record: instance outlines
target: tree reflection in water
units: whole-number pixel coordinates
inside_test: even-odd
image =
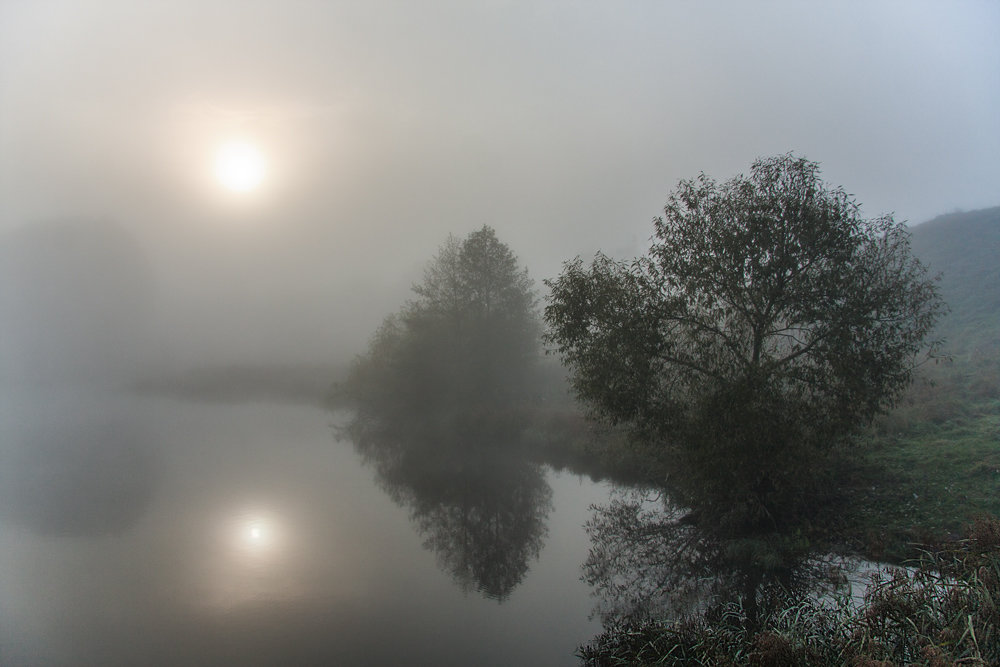
[[[722,541],[712,539],[697,527],[696,517],[672,503],[662,491],[632,490],[618,491],[608,506],[593,507],[593,515],[585,526],[591,540],[591,548],[583,568],[583,579],[592,587],[597,603],[593,613],[608,627],[639,623],[648,619],[676,619],[697,614],[738,600],[749,576],[761,582],[757,601],[763,612],[786,599],[782,592],[803,593],[810,585],[823,592],[837,584],[828,578],[836,557],[814,558],[790,568],[772,567],[766,580],[762,572],[749,569],[747,553],[762,546],[751,539]]]
[[[639,622],[648,618],[680,615],[693,610],[710,595],[718,582],[711,568],[711,548],[685,520],[683,512],[673,507],[658,492],[634,491],[618,492],[609,505],[593,508],[593,516],[585,526],[593,544],[583,567],[583,578],[592,588],[597,601],[594,611],[606,628],[623,623]]]
[[[421,434],[398,435],[399,431],[363,429],[355,425],[346,430],[366,463],[375,469],[377,482],[396,503],[409,509],[411,518],[423,538],[423,545],[437,555],[439,564],[465,592],[475,590],[485,597],[504,601],[525,577],[533,561],[537,560],[547,535],[546,519],[552,508],[552,492],[541,467],[508,450],[504,444],[484,435],[467,434],[463,437]]]

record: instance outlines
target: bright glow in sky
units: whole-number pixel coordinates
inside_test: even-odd
[[[221,146],[215,154],[214,167],[214,173],[219,183],[229,190],[236,192],[246,192],[256,189],[264,180],[267,168],[266,161],[263,155],[257,147],[251,143],[244,141],[232,141]]]
[[[821,163],[823,179],[854,194],[868,217],[891,213],[914,224],[956,210],[1000,205],[1000,3],[990,0],[871,0],[867,2],[719,2],[527,0],[477,2],[378,0],[363,3],[253,0],[177,0],[162,4],[126,0],[9,0],[0,9],[0,231],[52,219],[112,219],[138,238],[158,279],[164,345],[186,360],[196,351],[215,364],[272,359],[308,363],[341,352],[349,357],[361,350],[384,315],[397,309],[442,241],[491,224],[538,281],[557,275],[564,261],[599,250],[624,259],[644,252],[655,218],[679,179],[708,175],[723,181],[747,169],[755,158],[792,152]],[[220,175],[205,171],[220,143],[237,136],[252,142],[261,158],[240,157]]]

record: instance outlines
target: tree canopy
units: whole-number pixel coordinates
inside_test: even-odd
[[[599,254],[588,267],[579,257],[567,263],[558,279],[546,282],[552,291],[545,312],[549,342],[555,344],[571,370],[574,389],[598,417],[626,427],[663,462],[673,499],[692,511],[687,518],[715,537],[745,540],[745,545],[731,544],[733,558],[758,567],[774,559],[783,564],[804,548],[802,533],[816,518],[819,493],[829,491],[831,454],[895,401],[911,379],[927,336],[944,307],[924,267],[911,255],[907,228],[889,215],[866,220],[850,194],[821,182],[818,164],[789,154],[755,161],[748,173],[720,184],[707,176],[681,181],[655,223],[649,254],[627,263]],[[761,537],[794,536],[780,547],[757,548]]]
[[[352,401],[362,415],[398,418],[412,416],[426,422],[440,417],[449,422],[457,416],[501,412],[524,399],[539,350],[540,327],[533,282],[508,246],[500,241],[492,228],[485,226],[464,239],[449,237],[424,272],[423,281],[412,288],[416,296],[397,313],[388,317],[372,339],[367,354],[358,359],[340,390],[342,396]]]

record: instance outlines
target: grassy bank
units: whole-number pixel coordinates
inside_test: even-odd
[[[935,415],[926,405],[907,406],[878,423],[858,444],[852,454],[852,468],[845,475],[848,519],[843,540],[846,549],[875,560],[897,562],[916,556],[915,545],[957,538],[980,515],[1000,516],[1000,401],[966,402],[959,413],[949,412],[949,418],[916,420],[914,414]],[[573,405],[535,409],[524,437],[527,454],[544,463],[598,479],[609,478],[622,482],[655,483],[657,475],[621,433],[592,423]]]
[[[776,601],[755,630],[739,605],[727,605],[692,620],[669,624],[653,621],[610,629],[578,652],[587,665],[601,666],[642,664],[675,665],[713,665],[802,666],[853,665],[869,667],[906,664],[939,667],[956,664],[985,666],[1000,664],[1000,521],[977,521],[967,538],[925,554],[909,568],[892,570],[876,578],[860,606],[852,603],[847,596],[822,600],[789,598]]]
[[[873,434],[866,446],[868,464],[859,475],[857,501],[859,538],[865,554],[875,559],[897,560],[914,555],[907,545],[957,537],[976,517],[984,515],[1000,516],[1000,409],[938,424],[928,423],[899,434]]]

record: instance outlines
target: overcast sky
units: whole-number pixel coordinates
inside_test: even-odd
[[[283,359],[314,359],[333,340],[358,348],[386,311],[395,309],[447,233],[462,235],[489,223],[539,280],[556,275],[563,260],[600,249],[622,257],[642,252],[655,217],[678,180],[705,172],[722,180],[745,170],[755,157],[792,151],[821,163],[825,179],[854,193],[868,216],[891,212],[915,224],[948,211],[1000,205],[1000,2],[698,2],[661,0],[567,1],[263,1],[3,0],[0,11],[0,230],[57,219],[111,219],[132,233],[147,251],[167,339],[203,343],[207,354],[223,358],[276,353]],[[269,163],[261,190],[239,197],[221,190],[209,172],[214,149],[232,136],[255,142]]]

